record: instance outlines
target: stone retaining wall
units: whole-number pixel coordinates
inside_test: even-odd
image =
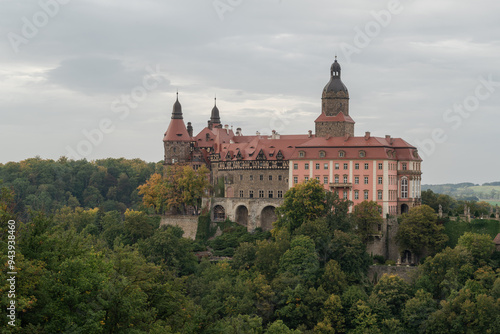
[[[194,215],[171,215],[169,216],[163,216],[160,222],[160,226],[167,225],[177,226],[181,228],[184,232],[183,238],[189,238],[195,241],[197,231],[198,223],[198,216]]]

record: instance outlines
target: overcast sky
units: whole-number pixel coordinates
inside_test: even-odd
[[[109,157],[139,158],[155,162],[163,159],[162,137],[168,125],[177,89],[186,121],[192,121],[195,133],[206,125],[216,95],[222,123],[243,128],[243,134],[268,133],[275,129],[282,134],[302,134],[314,129],[314,120],[321,111],[321,92],[330,77],[329,69],[336,53],[342,68],[342,79],[350,93],[350,114],[356,122],[356,136],[368,131],[374,136],[401,137],[418,148],[423,158],[423,183],[471,182],[480,183],[499,180],[500,66],[499,20],[500,2],[492,0],[466,1],[446,0],[392,1],[364,0],[351,1],[245,0],[140,0],[73,1],[65,0],[2,0],[0,15],[0,117],[0,162],[17,161],[36,156],[53,159],[65,156],[90,160]]]

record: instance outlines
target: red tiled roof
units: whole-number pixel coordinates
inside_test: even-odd
[[[191,141],[191,138],[188,133],[185,125],[183,119],[171,119],[169,126],[164,136],[163,141]]]
[[[317,122],[340,122],[355,123],[353,119],[349,116],[344,115],[342,112],[340,112],[335,116],[328,116],[324,113],[322,112],[319,117],[314,121]]]

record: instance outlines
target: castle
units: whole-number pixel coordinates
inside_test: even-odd
[[[227,218],[246,226],[250,230],[260,227],[266,230],[271,229],[275,216],[274,209],[282,203],[285,192],[296,184],[316,178],[327,190],[337,192],[341,198],[348,199],[355,205],[365,200],[376,201],[382,208],[382,217],[393,216],[407,212],[410,207],[420,205],[421,183],[421,159],[416,148],[400,138],[384,137],[374,137],[367,131],[364,136],[355,136],[354,129],[355,121],[350,117],[348,91],[341,79],[341,68],[336,58],[330,69],[330,79],[322,91],[321,113],[315,120],[315,133],[296,135],[282,135],[274,131],[269,135],[244,135],[239,127],[235,132],[221,122],[219,109],[214,105],[207,126],[194,136],[191,123],[184,124],[181,104],[177,98],[174,104],[170,123],[163,139],[165,165],[177,163],[187,163],[196,169],[205,164],[211,171],[211,179],[216,194],[211,200],[212,217],[215,221]],[[379,232],[384,228],[379,225]]]

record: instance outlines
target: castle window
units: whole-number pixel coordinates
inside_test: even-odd
[[[402,163],[402,170],[407,170],[407,163]]]
[[[176,147],[173,147],[173,153],[176,153]]]
[[[323,157],[327,156],[326,155],[325,151],[320,151],[319,153],[319,157],[323,158]]]
[[[383,164],[382,163],[378,163],[378,169],[381,170],[383,169]]]
[[[407,178],[403,178],[402,180],[401,178],[401,198],[408,198],[408,180]]]
[[[272,175],[269,175],[269,181],[272,181],[273,178]]]
[[[210,135],[207,133],[205,138],[207,142],[208,141],[210,140]]]
[[[309,168],[309,163],[305,163],[305,167],[304,167],[307,171]]]
[[[282,175],[278,175],[278,181],[282,181]]]
[[[259,176],[260,181],[263,181],[263,175],[262,174],[260,175]]]
[[[243,176],[241,173],[239,176],[239,180],[242,181],[243,180]]]
[[[298,182],[298,177],[296,176],[293,177],[294,183],[295,184],[299,183]]]
[[[346,170],[348,169],[348,163],[344,163],[343,167],[345,171]]]
[[[343,176],[343,181],[344,183],[348,183],[348,176],[346,175]]]
[[[282,190],[278,190],[277,192],[277,196],[278,198],[282,198],[283,196],[283,191]]]
[[[366,176],[364,178],[364,184],[369,184],[369,178],[370,177]]]
[[[369,198],[369,191],[365,190],[364,193],[364,200],[368,200]]]
[[[343,199],[347,199],[348,197],[348,191],[344,191],[343,194]]]
[[[294,170],[297,170],[298,168],[298,163],[294,163]]]
[[[380,176],[378,178],[378,183],[379,185],[383,184],[383,178],[384,177]]]
[[[357,190],[355,190],[354,195],[354,199],[357,200],[359,199],[359,191]]]
[[[253,190],[250,190],[249,193],[249,197],[252,198],[254,197],[254,193]]]
[[[340,166],[339,168],[339,163],[335,163],[335,169],[338,170],[339,170]]]
[[[299,151],[299,157],[305,157],[305,151]]]
[[[318,176],[315,177],[318,182],[320,181],[320,177]]]
[[[334,178],[335,182],[335,183],[339,183],[339,175],[335,175],[335,180]]]
[[[379,190],[377,196],[378,200],[382,200],[383,199],[383,195],[382,191]]]
[[[264,198],[264,191],[263,190],[259,190],[259,198]]]
[[[269,198],[273,198],[274,194],[273,190],[269,190],[268,192],[268,196]]]
[[[365,157],[366,156],[366,152],[362,150],[360,151],[359,152],[359,157]]]
[[[318,163],[315,164],[315,169],[318,170],[320,169],[320,164]]]
[[[369,169],[369,164],[367,163],[364,164],[364,169],[367,170]]]
[[[339,157],[341,158],[345,157],[345,151],[339,151]]]
[[[328,170],[328,163],[324,163],[324,169],[327,170]]]
[[[304,180],[306,183],[309,181],[309,177],[307,176],[306,177],[305,175]]]
[[[245,191],[241,190],[239,192],[239,197],[244,197],[244,192]]]
[[[357,176],[355,176],[354,181],[355,179],[355,184],[359,184],[359,177]]]
[[[249,175],[249,180],[252,181],[253,181],[254,177],[253,179],[253,175]]]
[[[323,182],[324,184],[328,184],[328,176],[324,176]]]
[[[218,205],[214,207],[214,220],[217,221],[224,221],[226,217],[225,216],[225,210],[222,206]]]
[[[359,170],[359,163],[355,163],[355,169]]]

